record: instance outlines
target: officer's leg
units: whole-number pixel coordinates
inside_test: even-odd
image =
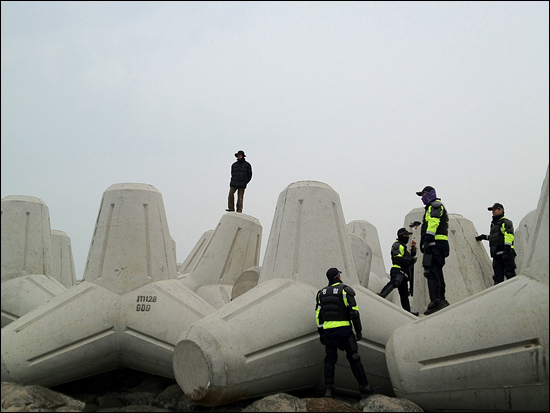
[[[441,277],[440,268],[438,265],[438,258],[435,254],[424,254],[423,262],[424,268],[424,274],[428,282],[428,290],[430,298],[430,302],[424,314],[428,315],[441,309],[448,305],[447,303],[440,298],[441,292]],[[426,259],[426,255],[428,255],[430,259]]]
[[[377,386],[369,385],[361,360],[360,356],[358,352],[358,347],[355,339],[352,333],[346,342],[344,349],[346,352],[346,357],[350,365],[352,371],[357,381],[358,381],[361,398],[365,398],[381,389]]]
[[[496,285],[504,281],[504,266],[502,262],[502,260],[500,256],[495,256],[493,259],[493,264],[494,276],[493,274],[494,285]]]
[[[516,271],[515,273],[516,268],[515,261],[515,251],[512,250],[508,256],[508,261],[504,263],[504,278],[505,276],[507,280],[516,276]]]
[[[386,298],[393,290],[393,289],[398,287],[401,281],[400,281],[403,277],[399,269],[393,267],[390,271],[390,280],[383,288],[379,294],[381,297]]]
[[[433,260],[436,274],[439,284],[439,299],[443,302],[445,306],[449,305],[445,297],[446,287],[443,272],[443,268],[445,264],[445,256],[443,250],[435,249],[433,256]]]
[[[362,365],[360,356],[358,352],[358,346],[353,334],[351,334],[345,343],[344,349],[346,353],[346,357],[350,365],[352,371],[360,386],[368,386],[368,381]]]
[[[325,341],[325,351],[326,355],[324,361],[324,374],[325,384],[327,388],[330,387],[334,388],[334,379],[335,365],[337,361],[338,357],[337,350],[337,346],[333,343]]]
[[[437,273],[437,268],[435,267],[433,254],[423,254],[423,261],[424,275],[427,280],[430,303],[428,308],[434,308],[439,299],[439,294],[440,288],[439,281],[439,277]]]
[[[410,304],[408,296],[409,296],[408,283],[407,279],[403,277],[403,279],[399,285],[398,290],[400,297],[401,304],[402,308],[408,312],[410,312]]]

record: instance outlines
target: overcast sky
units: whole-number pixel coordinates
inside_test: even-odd
[[[491,217],[488,206],[500,201],[515,224],[536,207],[549,162],[549,2],[120,2],[1,2],[1,196],[26,195],[41,198],[49,208],[52,229],[65,231],[71,239],[78,280],[82,277],[103,192],[114,183],[152,183],[162,194],[171,235],[177,243],[177,262],[182,263],[204,232],[215,228],[225,211],[234,152],[244,150],[255,174],[245,193],[244,212],[258,219],[263,227],[262,262],[279,194],[291,183],[303,180],[321,181],[331,186],[340,196],[346,221],[367,220],[377,228],[388,272],[390,246],[407,213],[423,204],[414,192],[433,185],[448,210],[472,221],[479,233],[488,233]]]

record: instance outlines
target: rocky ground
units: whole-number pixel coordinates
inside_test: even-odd
[[[165,378],[129,369],[121,369],[47,389],[39,386],[27,386],[4,382],[1,389],[1,412],[175,412],[328,412],[332,411],[347,412],[419,412],[424,411],[408,400],[393,398],[381,395],[373,395],[365,399],[343,397],[339,395],[334,399],[323,398],[318,394],[308,394],[300,393],[292,394],[280,393],[261,398],[244,400],[227,405],[215,407],[206,407],[196,404],[185,395],[175,380]]]

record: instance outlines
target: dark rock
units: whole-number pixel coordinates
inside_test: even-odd
[[[81,412],[85,405],[85,403],[44,387],[34,385],[26,386],[14,383],[2,382],[1,387],[1,406],[2,411],[15,411],[38,412],[46,411],[55,412]]]
[[[308,400],[306,404],[306,411],[309,412],[361,412],[361,410],[356,406],[346,402],[336,399],[326,398],[313,398]]]
[[[363,412],[424,412],[419,406],[408,400],[404,399],[388,397],[380,394],[374,394],[360,401],[359,406]]]

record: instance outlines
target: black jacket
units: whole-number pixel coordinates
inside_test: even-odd
[[[231,169],[231,174],[230,187],[245,188],[252,177],[252,169],[250,164],[243,158],[233,163]]]

